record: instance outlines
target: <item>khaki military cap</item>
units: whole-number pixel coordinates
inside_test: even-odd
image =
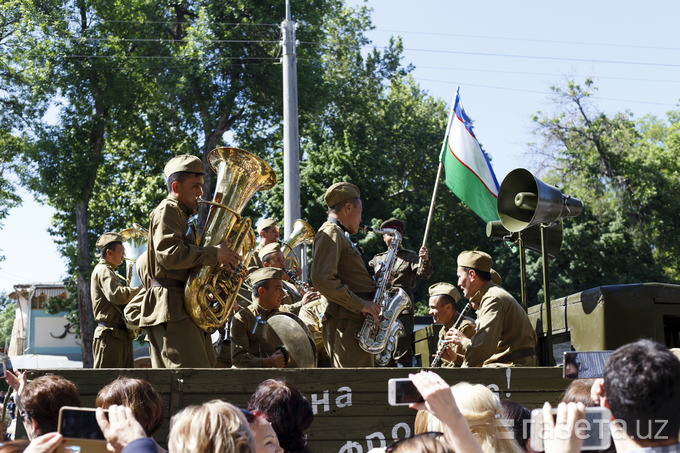
[[[360,192],[358,187],[348,182],[340,182],[334,184],[328,188],[325,194],[324,199],[328,207],[334,206],[341,202],[354,198],[360,198]]]
[[[280,252],[282,251],[279,243],[275,242],[266,245],[263,247],[258,251],[258,255],[260,259],[264,259],[268,254],[276,252]]]
[[[103,249],[107,245],[113,242],[123,242],[123,236],[117,233],[113,232],[107,232],[100,236],[96,243],[96,247],[99,249]]]
[[[493,261],[490,255],[484,252],[478,251],[464,251],[459,254],[457,261],[458,266],[462,267],[466,267],[490,273]]]
[[[196,156],[184,154],[185,155],[180,155],[173,158],[167,163],[164,169],[164,173],[167,179],[173,174],[177,172],[203,173],[202,164],[201,159]]]
[[[428,292],[429,296],[447,295],[453,298],[457,303],[460,299],[460,294],[456,287],[449,283],[444,282],[440,282],[430,286]]]
[[[391,218],[381,224],[380,229],[391,228],[396,229],[401,232],[403,232],[405,228],[405,226],[404,222],[395,218]]]
[[[258,221],[256,225],[256,229],[258,233],[258,234],[268,227],[277,225],[277,221],[272,218],[266,218]]]
[[[492,282],[498,286],[502,286],[502,279],[500,275],[496,270],[492,269],[490,271],[491,274],[491,278]]]
[[[283,279],[283,270],[278,268],[270,267],[264,267],[255,270],[251,272],[248,276],[249,284],[252,286],[259,282],[264,280],[275,279]]]

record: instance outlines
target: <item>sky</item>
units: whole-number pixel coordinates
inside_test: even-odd
[[[471,2],[422,0],[418,2],[399,0],[374,0],[364,3],[358,0],[347,0],[347,5],[365,4],[373,8],[374,30],[368,34],[374,47],[383,48],[392,36],[402,36],[404,48],[404,64],[414,64],[412,76],[429,95],[442,98],[450,105],[459,85],[462,102],[467,114],[473,121],[476,136],[491,158],[499,184],[513,168],[535,169],[535,162],[527,144],[537,139],[532,134],[532,117],[537,111],[550,112],[556,110],[549,87],[562,84],[570,78],[581,84],[586,77],[593,77],[598,90],[592,98],[596,108],[609,115],[628,110],[637,119],[649,114],[664,119],[667,111],[675,109],[680,98],[680,30],[677,26],[680,3],[655,0],[644,2],[597,0],[560,2],[548,1],[481,1]],[[14,284],[41,281],[57,281],[64,277],[65,265],[47,232],[52,213],[51,209],[37,204],[25,193],[23,207],[12,209],[0,233],[0,248],[7,259],[0,266],[0,291],[11,292]],[[294,19],[296,0],[291,0]]]

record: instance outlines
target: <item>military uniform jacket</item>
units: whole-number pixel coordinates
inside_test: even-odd
[[[450,346],[457,356],[454,362],[449,361],[443,358],[441,362],[441,367],[459,367],[463,364],[465,352],[463,346],[453,344]],[[458,328],[466,337],[471,338],[475,333],[475,322],[472,318],[464,317]],[[439,340],[440,342],[444,340],[447,332],[453,325],[460,315],[456,310],[454,314],[449,322],[440,329],[439,336]]]
[[[280,310],[266,310],[254,302],[253,304],[239,311],[232,319],[230,328],[231,344],[231,353],[233,366],[239,368],[259,368],[263,366],[262,361],[269,356],[266,352],[261,349],[264,329],[264,324],[271,316]]]
[[[512,352],[529,348],[535,348],[537,337],[526,313],[519,303],[505,290],[490,281],[484,284],[480,289],[470,300],[478,304],[477,317],[477,331],[465,348],[465,361],[463,366],[477,367],[495,363],[512,364],[512,362],[502,360],[503,356]]]
[[[297,287],[291,282],[283,280],[284,290],[286,294],[282,300],[281,305],[285,310],[298,316],[303,305],[302,301],[302,297],[300,297]]]
[[[153,211],[150,218],[149,237],[147,251],[148,266],[150,277],[154,279],[165,278],[186,282],[189,270],[197,266],[217,265],[217,247],[201,247],[197,245],[198,236],[194,225],[189,226],[188,221],[193,212],[174,198],[168,197]],[[189,317],[184,308],[184,287],[151,287],[145,292],[140,321],[140,327],[154,326],[166,322],[177,322]]]
[[[123,308],[141,289],[141,287],[133,288],[122,286],[116,272],[116,268],[104,259],[100,259],[93,271],[91,277],[91,295],[94,317],[97,322],[104,322],[116,324],[122,326],[126,325],[122,314]],[[98,329],[109,330],[124,330],[122,329],[115,329],[111,327],[97,326]]]
[[[336,223],[327,220],[319,229],[314,239],[313,252],[313,262],[311,270],[311,279],[314,287],[321,295],[325,296],[329,303],[325,313],[338,319],[351,319],[363,323],[363,317],[361,313],[365,300],[370,300],[375,290],[375,284],[365,265],[361,254],[345,235],[344,230]]]
[[[405,249],[398,250],[393,270],[393,281],[392,286],[404,289],[409,296],[411,303],[411,308],[403,311],[408,313],[413,311],[414,298],[413,293],[416,283],[416,279],[428,279],[434,270],[430,260],[424,261],[420,265],[420,257],[416,252]],[[368,264],[376,270],[380,262],[384,262],[387,258],[388,252],[383,252],[375,256]]]

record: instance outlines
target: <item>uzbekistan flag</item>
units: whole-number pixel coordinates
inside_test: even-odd
[[[461,104],[458,87],[454,104],[450,115],[445,138],[440,156],[440,160],[445,168],[446,184],[453,193],[474,212],[486,222],[499,219],[497,211],[497,200],[499,185],[490,163],[482,151],[474,134],[470,122]]]

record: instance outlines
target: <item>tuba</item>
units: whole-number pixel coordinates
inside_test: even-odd
[[[376,360],[377,365],[383,366],[387,364],[396,346],[396,336],[403,332],[403,328],[397,318],[403,310],[410,307],[410,300],[406,292],[400,288],[388,290],[387,285],[391,279],[402,237],[397,230],[388,228],[381,230],[376,230],[361,224],[362,229],[380,234],[389,234],[393,236],[385,261],[382,265],[376,286],[376,291],[373,302],[380,305],[381,310],[378,323],[369,315],[356,335],[360,346],[366,352],[379,355]]]
[[[256,239],[250,218],[240,216],[241,212],[255,192],[273,187],[276,182],[276,174],[264,160],[248,152],[235,148],[223,147],[212,150],[208,157],[208,162],[217,175],[215,194],[212,202],[200,201],[211,206],[200,242],[203,247],[216,246],[224,242],[235,252],[241,256],[243,260],[232,273],[219,264],[212,266],[200,266],[191,270],[185,287],[185,308],[190,317],[198,327],[208,333],[212,333],[225,324],[234,304],[238,291],[247,273],[247,268]]]
[[[132,227],[123,230],[119,233],[123,238],[123,244],[125,252],[125,277],[130,287],[135,287],[143,285],[137,273],[136,266],[136,262],[139,257],[147,248],[148,230],[135,222]]]
[[[293,222],[293,230],[290,235],[287,242],[279,240],[283,252],[286,263],[286,268],[296,272],[300,265],[298,258],[294,251],[296,247],[302,244],[310,244],[314,241],[315,234],[314,230],[309,223],[301,219],[298,219]]]

